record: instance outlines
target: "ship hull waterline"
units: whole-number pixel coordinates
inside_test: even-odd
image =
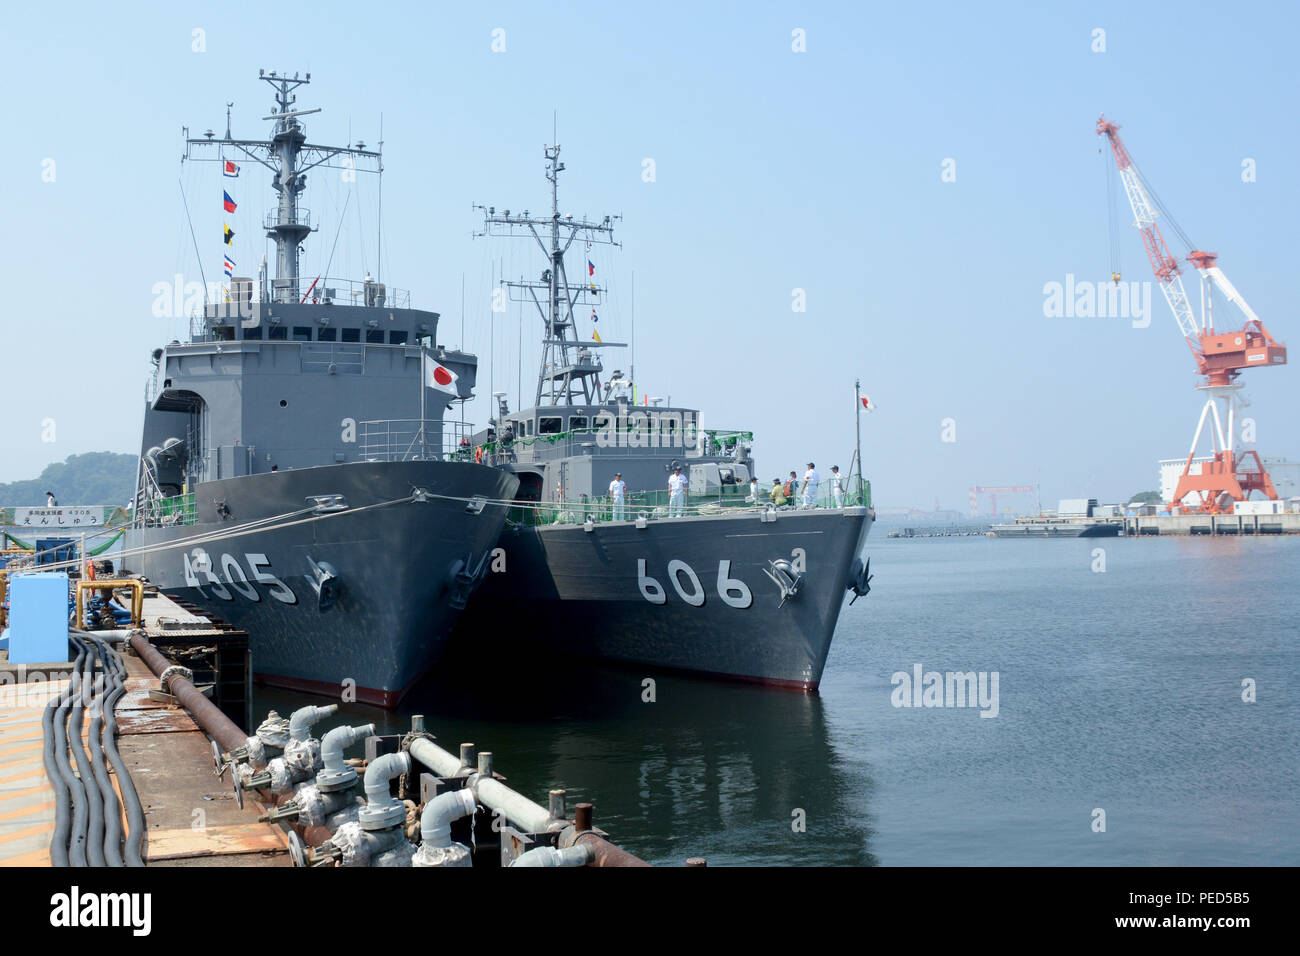
[[[485,565],[500,534],[518,480],[497,470],[461,462],[360,462],[232,478],[199,484],[195,490],[197,518],[193,525],[133,529],[127,536],[125,548],[156,547],[147,554],[126,556],[124,565],[168,593],[249,633],[254,679],[261,683],[390,708],[441,658],[448,636],[473,586],[457,573]],[[250,521],[304,511],[290,518],[215,541],[192,543],[197,534],[224,534]],[[311,513],[311,497],[342,494],[348,508],[318,515]],[[334,573],[332,602],[322,609],[313,563]],[[405,501],[417,488],[429,493],[425,501]],[[466,505],[476,495],[488,500],[480,510]]]

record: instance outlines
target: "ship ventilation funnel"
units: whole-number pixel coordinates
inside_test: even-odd
[[[308,581],[316,595],[318,600],[318,610],[323,612],[331,608],[337,599],[341,590],[341,582],[336,571],[327,561],[318,563],[309,557],[307,559],[311,569],[311,574]]]
[[[187,450],[185,444],[180,438],[174,437],[170,437],[164,441],[161,450],[160,457],[167,461],[175,460],[184,461],[187,457]]]

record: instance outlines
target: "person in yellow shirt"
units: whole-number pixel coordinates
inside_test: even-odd
[[[774,507],[783,507],[787,502],[787,498],[780,479],[774,479],[772,488],[769,495],[771,501]]]

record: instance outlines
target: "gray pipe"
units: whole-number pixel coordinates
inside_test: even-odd
[[[580,844],[562,849],[557,849],[547,846],[538,847],[519,856],[509,865],[512,867],[579,867],[587,865],[594,859],[594,850],[588,844]]]
[[[401,752],[381,755],[367,767],[364,779],[364,788],[368,804],[378,805],[396,802],[389,794],[389,782],[394,778],[411,770],[410,753]]]
[[[472,790],[480,803],[492,810],[498,810],[513,824],[528,833],[538,833],[563,828],[563,822],[554,820],[547,809],[486,774],[472,773],[465,778],[467,788]],[[417,738],[410,743],[410,755],[441,777],[455,777],[461,769],[461,760],[426,738]]]
[[[374,831],[392,828],[400,829],[407,815],[404,804],[390,796],[389,780],[411,770],[411,757],[406,751],[381,755],[367,767],[364,782],[367,804],[358,812],[358,821],[363,830]]]
[[[291,740],[302,741],[309,739],[312,726],[326,717],[336,713],[338,705],[327,705],[322,707],[310,706],[304,707],[294,711],[291,715],[289,723]]]
[[[375,724],[368,724],[354,727],[342,726],[336,727],[324,735],[321,744],[321,757],[324,770],[336,773],[344,771],[344,751],[357,742],[375,733]]]
[[[450,828],[451,822],[474,813],[478,807],[473,793],[468,789],[462,789],[441,794],[427,803],[421,817],[421,836],[422,846],[426,845],[432,848],[441,848],[451,845]]]

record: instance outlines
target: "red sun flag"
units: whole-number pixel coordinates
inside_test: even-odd
[[[860,397],[861,403],[864,409],[869,412],[876,410],[876,405],[871,401],[870,397],[865,395]]]
[[[430,356],[425,356],[424,363],[424,383],[426,387],[445,392],[454,396],[458,394],[455,384],[458,378],[457,374],[434,360]]]

